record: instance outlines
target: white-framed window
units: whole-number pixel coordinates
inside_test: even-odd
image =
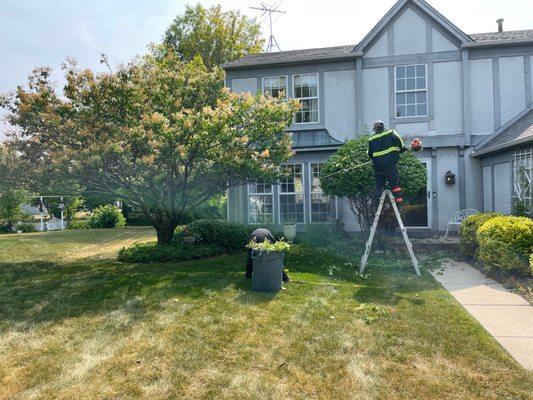
[[[279,192],[278,196],[279,200],[279,211],[280,223],[305,223],[305,214],[303,172],[303,164],[289,164],[281,167],[281,172],[285,175],[281,180],[279,184]]]
[[[283,98],[287,99],[288,94],[287,89],[287,75],[278,76],[262,77],[262,84],[263,94],[269,94],[273,97],[280,97],[283,93]]]
[[[294,122],[299,124],[312,123],[319,123],[319,96],[318,73],[309,73],[307,74],[298,74],[292,76],[293,84],[293,98],[300,101],[302,107],[295,113]]]
[[[259,181],[254,183],[248,184],[248,220],[249,224],[273,224],[273,184],[262,181]]]
[[[396,113],[396,118],[415,117],[422,117],[427,116],[428,112],[427,79],[427,69],[426,64],[418,64],[414,65],[395,66],[395,91]]]
[[[320,176],[321,168],[323,164],[319,163],[314,163],[310,165],[311,184],[310,193],[311,222],[315,223],[328,222],[333,222],[337,217],[336,197],[330,196],[324,194],[320,184]]]
[[[524,212],[529,213],[530,216],[533,216],[533,148],[516,150],[513,155],[513,188],[514,208],[521,207]]]

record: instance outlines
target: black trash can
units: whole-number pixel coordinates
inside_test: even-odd
[[[282,282],[284,263],[284,252],[262,252],[254,251],[252,254],[253,261],[252,290],[260,292],[270,292],[279,291],[282,286]]]

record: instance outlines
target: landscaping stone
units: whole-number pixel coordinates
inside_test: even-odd
[[[518,295],[510,292],[500,284],[492,279],[487,277],[467,263],[448,260],[442,263],[441,269],[431,272],[434,278],[444,286],[465,309],[510,353],[513,358],[525,368],[533,371],[533,307],[524,299]]]

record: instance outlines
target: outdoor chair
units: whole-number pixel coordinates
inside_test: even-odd
[[[447,228],[445,236],[445,238],[447,237],[451,226],[456,226],[457,228],[458,229],[464,219],[471,215],[474,215],[479,213],[480,212],[474,209],[465,209],[459,211],[455,214],[453,216],[448,222],[447,224]]]

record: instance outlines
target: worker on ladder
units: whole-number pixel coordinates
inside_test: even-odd
[[[404,145],[401,137],[392,129],[386,130],[383,121],[378,120],[374,122],[373,128],[374,134],[369,138],[368,145],[368,156],[372,161],[374,172],[375,182],[375,186],[373,194],[373,202],[374,208],[376,208],[387,181],[396,203],[398,207],[402,204],[403,200],[398,171],[398,167],[399,155],[408,150]],[[421,141],[418,139],[414,139],[410,146],[412,150],[417,151],[421,150]]]

